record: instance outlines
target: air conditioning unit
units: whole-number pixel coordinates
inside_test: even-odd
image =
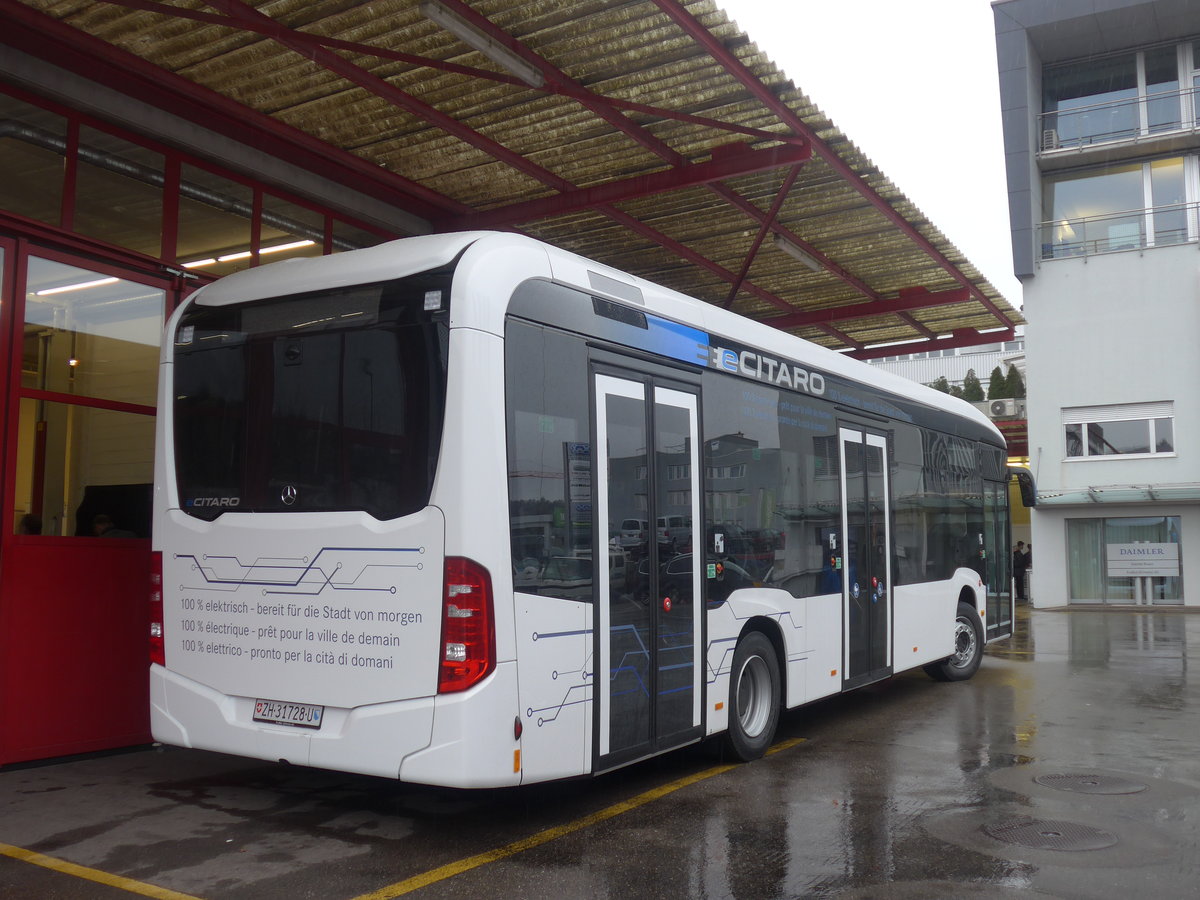
[[[1009,418],[1017,416],[1017,400],[1009,398],[1007,399],[998,399],[989,401],[989,415],[994,418]]]
[[[1056,129],[1045,129],[1042,135],[1042,150],[1046,151],[1058,149],[1060,145],[1058,133]]]

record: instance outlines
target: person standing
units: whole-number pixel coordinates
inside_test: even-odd
[[[1029,565],[1029,556],[1025,550],[1025,545],[1023,541],[1018,541],[1016,548],[1013,552],[1012,568],[1016,591],[1016,599],[1023,602],[1027,600],[1025,587],[1026,571]]]

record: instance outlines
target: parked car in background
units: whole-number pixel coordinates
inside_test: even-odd
[[[639,547],[644,548],[648,542],[648,520],[630,518],[622,520],[618,539],[621,547],[629,551]]]
[[[689,546],[692,533],[692,524],[689,517],[676,515],[657,518],[657,538],[659,546],[668,548],[672,552]]]

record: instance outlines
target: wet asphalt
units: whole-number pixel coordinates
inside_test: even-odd
[[[424,898],[927,898],[931,897],[1188,898],[1200,895],[1200,678],[1188,664],[1200,650],[1200,614],[1175,611],[1021,609],[1017,636],[990,648],[979,674],[967,684],[937,684],[918,671],[784,715],[773,753],[750,765],[730,765],[695,747],[595,779],[501,791],[448,791],[167,747],[0,771],[0,896],[6,900],[104,900],[136,896],[244,900],[411,897]]]

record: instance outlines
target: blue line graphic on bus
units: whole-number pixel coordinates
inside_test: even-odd
[[[568,707],[590,703],[592,699],[591,694],[592,678],[591,663],[592,658],[590,652],[579,669],[565,670],[553,669],[550,677],[553,682],[569,679],[574,682],[567,685],[558,701],[545,706],[531,707],[526,708],[526,717],[532,720],[536,714],[536,723],[539,728],[556,722],[562,712]],[[554,632],[534,632],[532,636],[533,641],[567,638],[588,638],[591,634],[591,629]]]
[[[737,628],[732,630],[732,636],[710,640],[707,646],[706,659],[706,684],[710,687],[714,685],[718,678],[732,674],[732,662],[741,629]],[[794,620],[790,609],[778,612],[769,614],[765,618],[773,619],[783,631],[790,630],[792,636],[783,635],[785,648],[801,643],[799,636],[805,629]],[[782,662],[786,665],[809,657],[808,649],[795,652],[789,651]],[[762,616],[761,612],[750,614],[739,614],[728,603],[726,611],[735,623],[742,622],[755,615]]]
[[[396,593],[398,580],[406,569],[421,570],[424,548],[334,548],[323,548],[312,558],[261,557],[247,564],[235,556],[175,554],[177,560],[192,560],[192,570],[200,574],[204,584],[191,586],[196,590],[236,591],[244,587],[261,587],[263,595],[278,594],[301,596],[316,596],[327,590]]]

